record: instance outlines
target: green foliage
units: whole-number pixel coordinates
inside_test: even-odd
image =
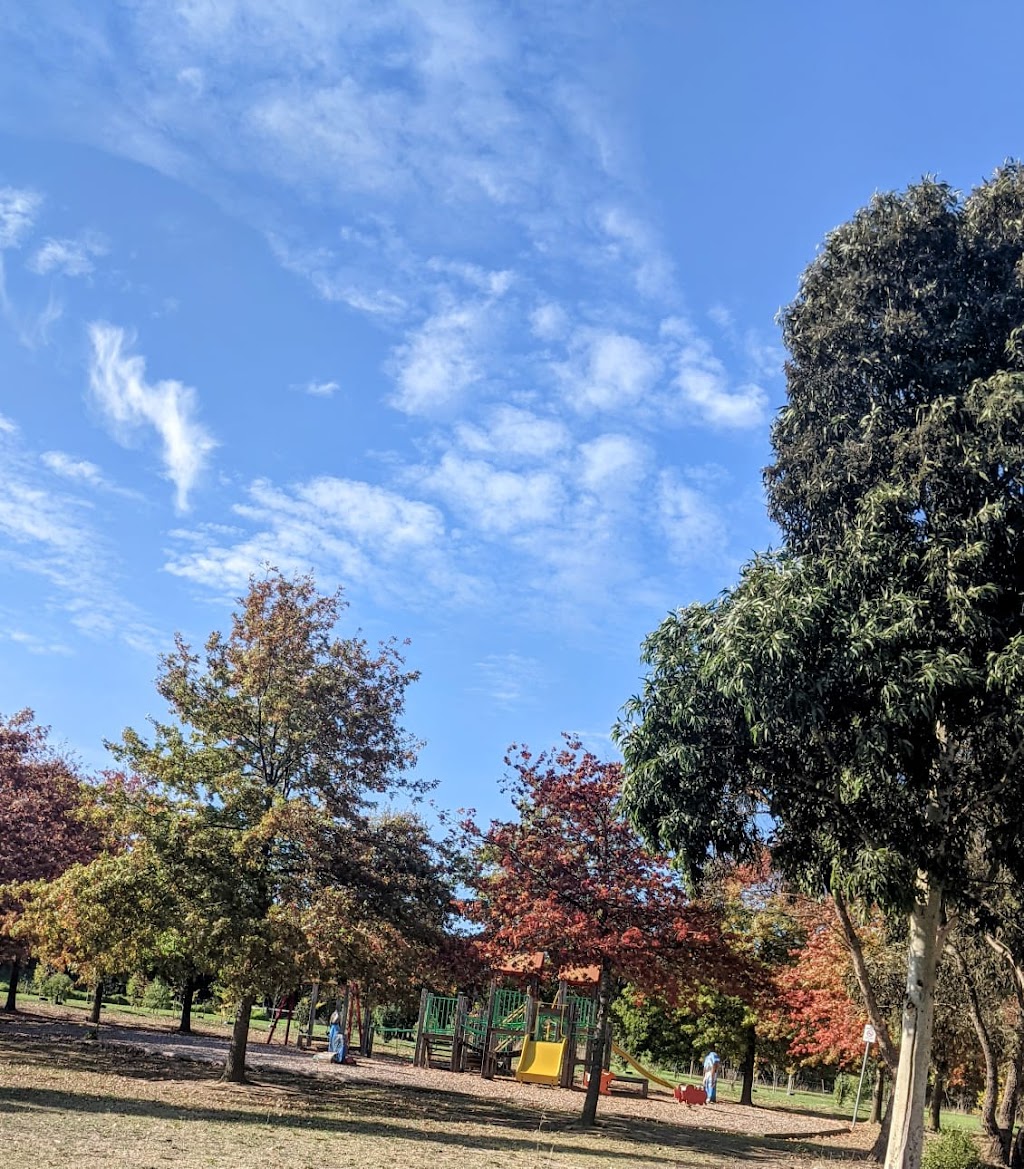
[[[35,994],[56,1004],[63,1003],[70,995],[75,981],[66,973],[54,971],[41,966],[37,969],[33,984],[33,990]]]
[[[954,1129],[941,1134],[927,1144],[921,1160],[921,1169],[982,1169],[984,1163],[971,1136],[961,1129]]]
[[[126,985],[126,995],[128,1000],[132,1006],[138,1007],[142,1005],[144,996],[147,988],[147,979],[140,973],[133,973],[129,978]]]
[[[141,1004],[148,1009],[169,1010],[173,1007],[173,995],[172,988],[159,978],[155,978],[146,985]]]
[[[854,1089],[853,1085],[854,1083],[853,1079],[846,1072],[841,1072],[836,1075],[833,1094],[836,1106],[840,1108],[852,1097]]]

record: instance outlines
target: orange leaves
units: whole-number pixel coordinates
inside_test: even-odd
[[[484,927],[483,943],[494,961],[523,950],[544,950],[555,964],[600,965],[607,961],[618,975],[639,985],[672,991],[694,979],[697,962],[713,970],[727,959],[725,947],[718,944],[710,915],[692,905],[665,859],[648,851],[620,811],[622,768],[584,751],[578,740],[567,737],[563,748],[536,756],[524,749],[512,748],[505,759],[512,772],[507,787],[520,819],[492,823],[486,831],[473,830],[480,864],[472,913]],[[698,955],[694,946],[706,942],[706,952]]]

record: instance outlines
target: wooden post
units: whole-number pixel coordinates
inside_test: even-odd
[[[311,985],[308,1015],[304,1030],[304,1034],[300,1034],[297,1038],[297,1044],[300,1048],[304,1047],[308,1050],[312,1046],[314,1034],[319,987],[319,981],[314,980]]]
[[[493,1020],[497,990],[496,980],[492,979],[490,985],[486,1008],[485,1026],[481,1060],[481,1076],[486,1079],[493,1080],[495,1075],[496,1067],[496,1055],[491,1050],[494,1026]]]
[[[428,990],[424,987],[421,991],[420,1002],[414,1051],[414,1066],[427,1066],[424,1057],[425,1040],[424,1031],[426,1018],[428,995]]]
[[[468,1009],[468,998],[464,993],[460,993],[457,998],[456,1007],[453,1023],[453,1029],[450,1068],[453,1072],[464,1071],[465,1028]]]

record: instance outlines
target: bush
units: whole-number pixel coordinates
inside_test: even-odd
[[[964,1130],[954,1129],[944,1133],[926,1146],[921,1163],[921,1169],[982,1169],[983,1163],[972,1139]]]
[[[142,1004],[146,1009],[170,1010],[173,1002],[173,996],[172,989],[159,978],[155,978],[146,985],[142,998]]]
[[[39,996],[47,999],[56,1004],[63,1003],[68,996],[74,984],[72,979],[66,974],[43,970],[37,972],[33,985],[34,992]]]
[[[128,1000],[132,1006],[137,1007],[143,1005],[145,995],[147,988],[147,980],[143,974],[135,973],[127,980],[126,993]]]

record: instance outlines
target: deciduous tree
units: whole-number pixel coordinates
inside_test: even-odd
[[[5,1009],[15,1011],[21,961],[25,955],[24,949],[9,933],[19,913],[19,898],[9,889],[4,893],[3,887],[19,883],[53,879],[70,866],[89,857],[97,845],[97,834],[85,813],[84,788],[73,762],[48,744],[48,729],[36,724],[31,710],[24,710],[9,718],[0,717],[0,959],[11,962],[11,973]]]
[[[482,868],[476,879],[473,913],[485,926],[484,942],[496,957],[544,950],[556,965],[591,965],[600,969],[595,1035],[606,1034],[611,998],[618,978],[642,989],[657,988],[669,998],[695,993],[700,979],[734,968],[714,915],[687,900],[679,880],[662,858],[647,850],[620,811],[621,769],[619,764],[603,762],[568,736],[562,749],[534,757],[528,749],[513,749],[505,761],[510,770],[509,791],[519,819],[493,823],[478,835]],[[594,1043],[582,1121],[591,1125],[596,1115],[603,1043]]]

